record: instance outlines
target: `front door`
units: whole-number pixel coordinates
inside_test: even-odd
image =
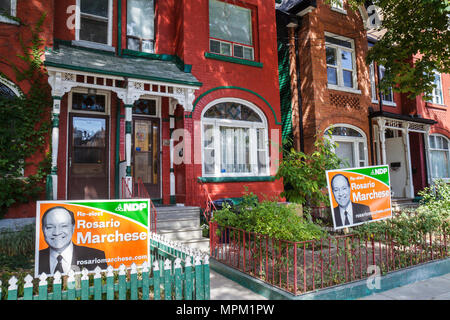
[[[159,119],[149,118],[138,118],[134,118],[133,133],[133,180],[135,184],[135,190],[144,187],[148,194],[152,199],[161,198],[160,164],[160,126]]]
[[[108,124],[107,117],[103,116],[88,116],[72,114],[70,116],[69,134],[68,171],[68,199],[108,199]]]

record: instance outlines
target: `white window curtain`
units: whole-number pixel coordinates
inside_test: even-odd
[[[449,140],[442,136],[436,135],[432,135],[429,137],[430,157],[431,173],[432,177],[436,179],[441,178],[446,179],[450,178],[450,163],[449,159],[450,157]]]
[[[252,45],[252,27],[251,10],[243,7],[216,0],[209,0],[210,37],[233,42],[236,42],[248,45]]]
[[[347,125],[346,126],[337,124],[332,131],[331,142],[338,144],[334,151],[338,158],[342,160],[341,168],[356,167],[362,167],[367,166],[368,162],[367,142],[365,136],[361,130]],[[328,132],[329,128],[324,132]]]
[[[253,108],[245,105],[234,102],[218,103],[205,110],[202,117],[203,127],[203,176],[238,176],[267,175],[269,170],[268,134],[267,123],[261,112],[255,112]]]

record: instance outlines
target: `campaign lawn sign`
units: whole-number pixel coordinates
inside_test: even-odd
[[[329,195],[334,228],[334,230],[351,227],[365,223],[387,219],[392,217],[390,184],[389,169],[388,165],[376,166],[330,170],[326,171]]]
[[[57,270],[64,274],[70,269],[80,272],[84,267],[91,273],[98,266],[103,269],[111,265],[115,270],[123,263],[128,269],[132,264],[141,265],[144,261],[148,262],[149,250],[149,199],[123,199],[119,200],[93,200],[37,201],[36,219],[35,277],[44,272],[51,275]],[[47,212],[44,222],[41,218]]]

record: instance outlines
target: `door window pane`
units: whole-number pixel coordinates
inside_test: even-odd
[[[74,152],[72,160],[73,163],[84,163],[99,164],[104,163],[104,150],[106,146],[105,142],[106,126],[106,120],[104,119],[73,117],[73,150]]]

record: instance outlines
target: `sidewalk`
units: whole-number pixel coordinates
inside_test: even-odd
[[[359,299],[360,300],[450,300],[450,273],[439,277],[436,277],[421,281],[408,285],[385,291],[381,293],[375,294]]]
[[[210,270],[210,296],[211,300],[267,300],[265,297],[261,296],[233,281],[228,279],[227,278],[212,270]]]

